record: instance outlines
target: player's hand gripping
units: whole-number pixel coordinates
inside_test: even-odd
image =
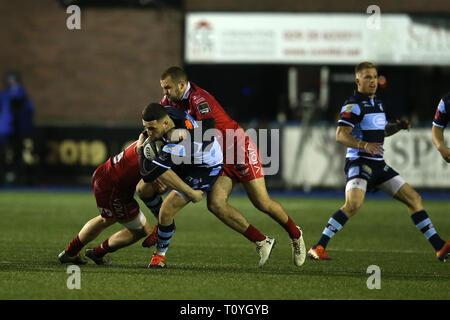
[[[384,149],[382,143],[374,142],[367,142],[364,146],[364,150],[368,153],[374,156],[377,155],[383,155],[384,151]]]
[[[139,135],[139,138],[137,143],[135,147],[135,151],[138,152],[139,152],[140,147],[141,148],[145,141],[148,136],[145,131],[143,132]]]
[[[398,124],[399,129],[404,130],[408,130],[408,132],[411,128],[411,122],[408,120],[396,120],[397,126]]]
[[[196,203],[202,200],[203,195],[203,191],[199,190],[193,190],[189,195],[190,200],[194,203]]]

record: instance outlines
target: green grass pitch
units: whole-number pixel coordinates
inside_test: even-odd
[[[258,269],[259,258],[252,243],[223,224],[206,209],[206,201],[189,205],[175,217],[177,229],[167,254],[168,268],[160,270],[146,269],[154,249],[141,248],[140,242],[111,254],[113,266],[96,266],[92,261],[81,267],[81,289],[67,289],[67,265],[61,265],[57,260],[58,253],[64,249],[88,219],[98,214],[93,195],[89,193],[13,192],[0,192],[0,299],[122,299],[178,300],[241,300],[366,299],[450,299],[450,263],[438,262],[430,244],[411,222],[405,206],[393,200],[367,200],[361,209],[331,241],[328,248],[332,261],[314,261],[307,259],[303,267],[295,267],[291,261],[288,235],[276,222],[254,208],[246,197],[231,196],[230,203],[244,213],[247,219],[264,233],[276,237],[277,243],[270,259],[264,268]],[[288,213],[303,229],[307,250],[317,241],[328,219],[342,203],[344,199],[300,198],[277,198]],[[450,201],[424,201],[425,206],[438,232],[446,241],[450,236]],[[369,290],[366,283],[371,274],[366,272],[370,264],[381,268],[381,288]],[[86,247],[95,246],[119,229],[121,225],[115,225]],[[144,207],[147,218],[154,222],[153,215]]]

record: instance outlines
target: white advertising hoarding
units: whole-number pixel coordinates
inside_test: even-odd
[[[405,14],[382,14],[376,17],[366,14],[345,14],[233,13],[224,13],[205,12],[201,13],[187,13],[185,33],[185,59],[187,63],[263,63],[286,64],[304,63],[313,64],[354,64],[367,60],[382,64],[450,65],[450,19],[441,18],[427,19],[415,19]]]
[[[282,131],[282,160],[281,167],[283,180],[288,186],[319,187],[341,187],[345,186],[344,165],[346,148],[340,144],[335,142],[335,127],[312,127],[303,142],[300,127],[285,127]],[[431,136],[431,129],[413,129],[409,132],[403,130],[390,137],[386,137],[384,146],[386,163],[399,173],[412,187],[427,188],[450,188],[450,165],[444,161],[432,143]],[[445,134],[446,141],[450,141],[450,133],[448,129]],[[299,143],[303,143],[303,150],[299,152]]]

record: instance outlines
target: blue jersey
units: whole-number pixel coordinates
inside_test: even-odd
[[[382,103],[382,101],[375,96],[373,99],[359,92],[354,92],[356,93],[347,100],[341,110],[338,126],[349,126],[353,128],[351,134],[355,139],[371,142],[384,143],[385,129],[387,123],[386,116]],[[347,150],[346,158],[353,160],[360,157],[375,160],[383,160],[383,155],[371,155],[363,149],[349,148]]]
[[[214,135],[210,140],[203,141],[203,130],[200,129],[198,124],[189,114],[174,107],[166,107],[170,118],[174,121],[176,129],[180,128],[187,129],[190,133],[191,137],[183,140],[177,143],[169,143],[164,139],[166,143],[159,154],[152,160],[146,159],[140,150],[140,165],[141,171],[144,181],[148,182],[152,181],[162,174],[167,170],[171,169],[176,173],[189,185],[193,188],[209,191],[222,168],[223,160],[223,156],[221,147]],[[200,132],[196,132],[195,130],[200,130]],[[200,137],[196,140],[197,135]]]
[[[432,122],[433,125],[441,128],[445,128],[448,124],[450,120],[450,93],[449,93],[443,97],[438,104],[433,123]]]
[[[199,132],[199,138],[197,142],[195,130],[199,128],[197,122],[186,112],[173,107],[166,107],[170,118],[174,121],[176,128],[188,129],[191,135],[191,139],[187,139],[177,143],[168,143],[163,146],[161,154],[152,162],[157,165],[169,168],[175,164],[181,164],[194,165],[198,167],[213,167],[222,164],[223,156],[220,145],[215,137],[213,137],[208,141],[203,141],[203,133]],[[166,143],[168,141],[164,139]]]

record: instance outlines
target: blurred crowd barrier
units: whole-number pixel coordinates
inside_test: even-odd
[[[26,183],[30,185],[90,185],[91,177],[96,167],[121,151],[138,138],[141,128],[129,127],[58,126],[38,126],[33,138],[25,140],[23,156],[26,165],[24,174]],[[255,135],[263,163],[266,169],[268,187],[308,190],[318,188],[338,189],[345,187],[344,165],[346,148],[335,142],[335,124],[305,127],[293,124],[273,126],[269,129],[251,129]],[[408,183],[417,188],[432,189],[450,189],[450,166],[444,162],[432,144],[430,128],[413,128],[410,132],[402,131],[386,139],[384,147],[386,163],[391,166],[405,178]],[[450,140],[450,133],[445,131],[445,138]]]

